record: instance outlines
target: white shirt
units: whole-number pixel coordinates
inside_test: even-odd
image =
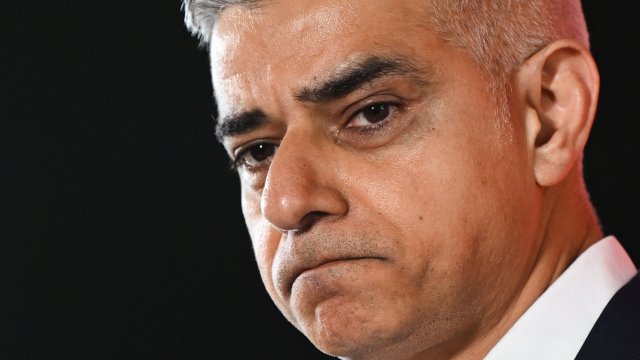
[[[637,271],[632,261],[615,237],[609,236],[592,245],[572,263],[530,307],[486,356],[484,360],[565,360],[574,359],[602,311],[615,293],[635,275]]]

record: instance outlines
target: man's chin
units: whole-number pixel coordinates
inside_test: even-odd
[[[370,354],[380,351],[383,347],[399,340],[408,334],[400,334],[396,332],[402,328],[396,318],[385,320],[380,317],[383,312],[378,308],[369,306],[346,296],[337,296],[324,301],[316,306],[313,314],[298,320],[299,328],[319,350],[327,354],[342,358],[357,359],[361,358],[368,359]],[[383,315],[388,316],[388,312]]]
[[[366,334],[363,330],[358,330],[354,331],[346,329],[337,329],[330,325],[323,324],[312,330],[308,330],[304,333],[317,348],[324,353],[336,357],[348,359],[355,359],[368,358],[365,354],[370,354],[380,346],[380,341],[370,334]]]
[[[414,314],[415,304],[403,301],[404,297],[398,297],[400,282],[393,266],[386,262],[374,259],[353,261],[335,262],[303,273],[296,278],[291,289],[291,295],[286,303],[292,322],[301,332],[305,334],[318,349],[334,356],[350,358],[371,358],[366,355],[390,345],[402,342],[414,328],[413,323],[417,320]]]

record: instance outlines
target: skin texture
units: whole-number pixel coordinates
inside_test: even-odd
[[[211,49],[212,77],[221,121],[219,134],[231,158],[236,161],[241,182],[243,210],[263,282],[272,299],[285,317],[325,353],[352,359],[406,359],[481,358],[578,254],[601,236],[581,180],[580,161],[597,103],[598,73],[588,51],[572,40],[553,43],[528,60],[511,79],[510,119],[498,119],[495,99],[488,91],[487,76],[469,56],[440,39],[428,23],[428,9],[422,1],[401,0],[390,7],[385,1],[276,0],[254,9],[232,6],[222,12],[212,34]],[[384,69],[354,88],[330,87],[356,69],[370,71],[376,63]]]

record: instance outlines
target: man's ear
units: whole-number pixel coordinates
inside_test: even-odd
[[[597,67],[589,51],[583,46],[572,40],[559,40],[549,45],[528,59],[516,74],[513,89],[525,107],[523,113],[528,143],[533,151],[535,176],[538,184],[546,187],[558,184],[566,177],[581,157],[596,113],[600,81]]]

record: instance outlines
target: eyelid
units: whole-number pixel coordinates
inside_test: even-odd
[[[408,85],[403,76],[400,78],[394,76],[392,77],[385,77],[374,80],[364,85],[342,99],[348,100],[349,104],[342,112],[343,115],[351,110],[355,107],[361,107],[365,104],[371,102],[376,102],[378,98],[387,99],[392,99],[395,101],[407,101],[407,96],[412,97],[413,95],[407,92],[406,86]]]
[[[275,145],[279,145],[280,139],[272,138],[258,138],[241,144],[232,149],[233,158],[236,159],[240,154],[244,152],[252,146],[262,143],[265,143]]]
[[[348,116],[342,127],[345,128],[350,128],[349,124],[358,116],[364,112],[368,108],[374,105],[387,105],[394,109],[390,110],[393,112],[401,111],[405,107],[406,103],[402,100],[396,97],[392,100],[387,97],[386,99],[379,99],[369,98],[355,104],[348,108],[355,108],[355,110],[351,111]],[[389,119],[385,119],[382,123],[387,122]],[[391,118],[395,116],[393,113],[390,117]]]
[[[369,94],[356,101],[352,103],[348,106],[342,111],[342,115],[348,114],[348,118],[350,119],[368,106],[376,104],[389,104],[398,106],[402,106],[406,103],[406,99],[403,98],[396,95],[389,94],[386,92],[377,92],[372,94]]]
[[[243,165],[243,161],[242,157],[254,146],[261,144],[266,144],[278,147],[280,142],[280,139],[261,138],[243,144],[237,147],[233,151],[233,155],[231,159],[231,165],[232,169],[237,170]]]

